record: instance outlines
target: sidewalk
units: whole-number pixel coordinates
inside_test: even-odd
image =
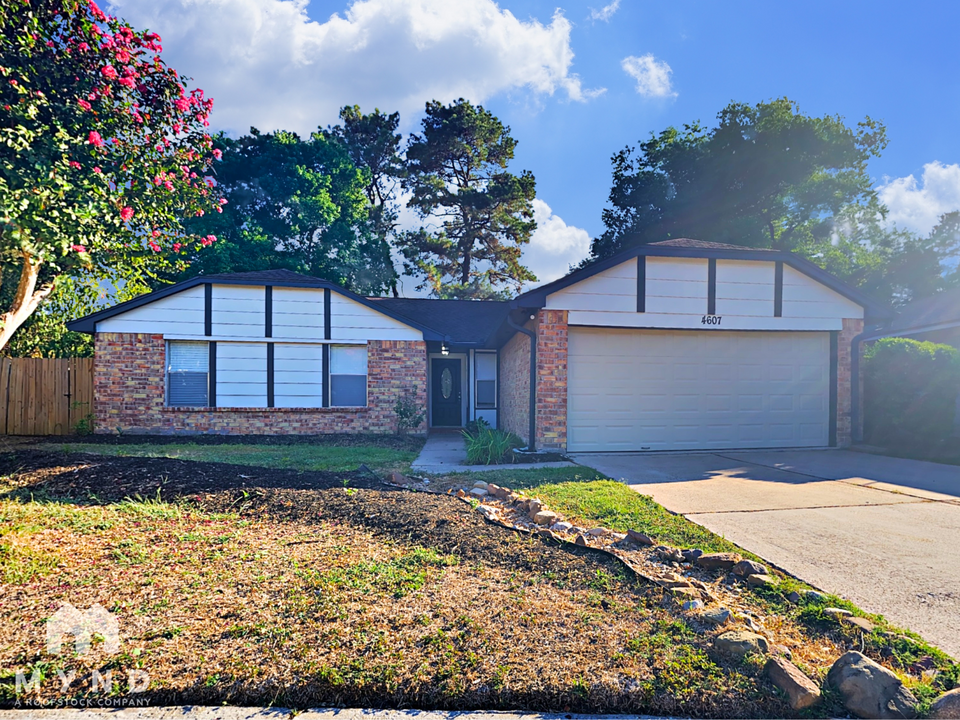
[[[412,471],[435,475],[468,472],[480,472],[510,469],[518,470],[529,469],[575,467],[575,462],[556,462],[528,463],[505,465],[467,465],[466,450],[463,437],[458,433],[434,433],[429,436],[420,454],[411,466]]]
[[[0,720],[23,720],[35,718],[39,720],[136,720],[293,720],[402,720],[657,720],[652,716],[628,715],[606,715],[485,711],[430,711],[408,710],[342,709],[315,709],[299,712],[281,708],[222,707],[184,706],[180,707],[162,707],[99,709],[0,710]]]

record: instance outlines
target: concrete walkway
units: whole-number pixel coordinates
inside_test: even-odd
[[[530,469],[576,467],[576,463],[568,462],[552,462],[499,465],[468,465],[464,440],[460,433],[432,433],[428,438],[420,454],[411,465],[412,471],[434,475],[469,472],[482,472],[509,469]]]
[[[621,479],[670,510],[683,515],[821,589],[849,599],[865,610],[885,615],[892,622],[915,631],[956,658],[960,656],[960,564],[956,558],[960,527],[960,467],[838,450],[809,451],[755,451],[661,455],[623,453],[579,455],[574,459],[610,477]]]
[[[408,710],[344,709],[314,709],[295,713],[291,710],[280,708],[222,707],[184,706],[179,707],[124,708],[108,709],[56,709],[40,710],[30,709],[0,710],[0,720],[25,720],[30,717],[44,720],[154,720],[293,720],[401,720],[657,720],[652,716],[630,715],[612,715],[482,711],[430,711]]]

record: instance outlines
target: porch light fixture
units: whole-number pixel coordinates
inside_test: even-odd
[[[449,349],[444,342],[441,347],[441,353],[444,357],[445,356],[449,355]]]

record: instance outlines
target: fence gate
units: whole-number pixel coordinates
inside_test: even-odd
[[[92,425],[93,401],[93,358],[0,358],[0,433],[10,435],[59,435],[72,434],[82,422]]]

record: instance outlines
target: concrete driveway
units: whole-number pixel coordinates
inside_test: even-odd
[[[851,600],[866,610],[882,614],[895,623],[913,630],[955,657],[960,658],[960,467],[837,450],[757,451],[661,455],[639,454],[582,454],[573,459],[612,478],[621,479],[672,511],[682,514],[819,588]]]

